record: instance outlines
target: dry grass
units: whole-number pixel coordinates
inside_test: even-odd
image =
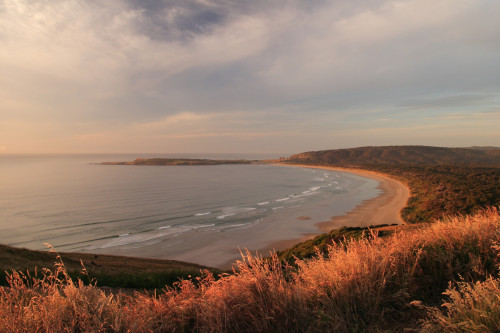
[[[424,328],[428,332],[500,332],[500,278],[490,277],[485,281],[450,283],[450,287],[444,293],[447,297],[447,301],[441,306],[446,310],[444,311],[434,308],[429,309],[431,316],[425,323]],[[493,249],[497,250],[497,257],[500,256],[500,246],[494,244]]]
[[[497,252],[493,245],[500,241],[500,218],[497,210],[493,209],[472,216],[452,218],[417,230],[400,232],[388,238],[379,238],[374,234],[372,238],[331,246],[328,255],[297,261],[297,267],[287,266],[274,256],[268,260],[245,254],[233,274],[216,279],[208,272],[201,278],[180,281],[175,288],[167,288],[162,295],[138,293],[133,296],[108,296],[95,287],[74,283],[67,278],[62,267],[56,272],[46,271],[43,278],[36,279],[25,277],[15,272],[10,275],[10,287],[0,287],[0,330],[7,332],[40,331],[121,331],[144,332],[303,332],[334,331],[338,332],[396,330],[406,326],[417,327],[417,320],[426,313],[412,306],[417,303],[430,307],[439,303],[450,281],[463,281],[462,288],[468,282],[486,281],[483,293],[489,293],[491,281],[488,276],[497,276]],[[480,283],[462,291],[447,291],[450,298],[458,300],[458,294],[466,297],[465,291],[478,290]],[[455,311],[456,305],[450,306],[448,311]]]
[[[444,294],[448,296],[449,302],[444,303],[443,307],[447,310],[443,313],[437,309],[432,309],[432,319],[428,320],[424,330],[432,332],[500,332],[500,279],[490,278],[485,281],[478,281],[474,283],[466,283],[462,282],[458,283],[456,287],[450,287]]]
[[[107,295],[93,285],[85,286],[81,280],[76,283],[69,277],[63,263],[59,260],[54,271],[44,269],[40,276],[32,276],[15,271],[8,275],[9,287],[0,287],[0,332],[96,332],[119,331],[121,327],[119,322],[120,317],[116,315],[120,310],[118,301],[111,295]]]
[[[66,272],[76,281],[79,277],[87,283],[87,277],[80,274],[82,261],[91,277],[97,280],[97,286],[104,286],[112,288],[161,289],[166,285],[171,285],[181,277],[187,278],[188,275],[200,276],[200,270],[209,268],[204,266],[170,260],[117,256],[111,255],[83,253],[73,253],[65,252],[59,254],[65,264]],[[33,275],[36,267],[53,267],[55,255],[46,251],[36,251],[25,249],[15,248],[0,244],[0,285],[7,285],[4,271],[15,271],[29,272]],[[219,273],[221,271],[214,269],[209,270]]]

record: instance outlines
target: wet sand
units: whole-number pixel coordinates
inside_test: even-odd
[[[342,215],[336,216],[332,216],[329,221],[320,222],[315,224],[321,232],[326,232],[346,226],[351,226],[364,227],[374,225],[389,224],[404,224],[400,212],[406,205],[411,193],[408,186],[384,174],[371,171],[348,168],[321,166],[279,164],[297,167],[320,169],[355,174],[364,177],[373,179],[379,182],[378,188],[381,190],[381,194],[373,199],[363,201],[353,209]],[[265,254],[278,250],[289,248],[298,243],[314,238],[318,234],[305,234],[300,238],[281,240],[268,245],[257,252]],[[304,216],[296,218],[302,220]]]
[[[401,209],[405,207],[410,196],[410,190],[406,185],[386,175],[371,171],[348,168],[317,166],[296,165],[294,166],[312,168],[351,173],[364,177],[375,179],[379,182],[379,187],[382,192],[378,197],[362,202],[354,209],[344,215],[332,217],[330,221],[321,222],[316,224],[321,231],[327,232],[340,225],[343,226],[355,225],[360,226],[365,226],[385,224],[404,224],[400,214]]]
[[[308,213],[301,210],[291,210],[286,217],[272,217],[264,223],[258,223],[244,229],[223,233],[211,233],[193,232],[185,237],[190,242],[184,242],[174,250],[168,242],[162,242],[143,248],[104,250],[105,253],[154,258],[171,259],[199,264],[224,269],[231,269],[233,263],[241,258],[240,252],[248,251],[253,254],[257,253],[267,256],[272,251],[288,248],[299,242],[312,238],[321,233],[345,226],[364,226],[384,224],[402,223],[399,212],[405,206],[409,196],[409,191],[406,186],[384,175],[362,170],[326,167],[313,167],[315,168],[349,173],[376,180],[382,193],[373,199],[364,201],[345,214],[333,217],[329,220],[306,226],[307,222],[311,223]],[[303,227],[302,237],[297,238],[297,231]],[[295,165],[290,167],[311,167],[302,165]],[[235,241],[240,245],[235,248]],[[165,253],[170,253],[166,258]],[[322,209],[320,206],[314,209]]]

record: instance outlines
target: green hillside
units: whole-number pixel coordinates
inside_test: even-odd
[[[386,174],[408,185],[411,191],[411,196],[406,207],[402,210],[402,217],[408,223],[431,222],[444,216],[459,214],[471,214],[486,207],[500,207],[500,150],[488,147],[482,149],[462,148],[449,148],[418,146],[388,146],[386,147],[368,147],[310,152],[293,155],[281,162],[291,164],[324,165],[372,170]]]
[[[65,252],[60,254],[66,268],[67,273],[75,280],[79,278],[88,284],[93,278],[97,286],[115,288],[161,289],[176,282],[181,278],[186,278],[190,276],[199,276],[202,269],[208,269],[204,266],[171,260],[167,260],[107,255],[84,253],[75,253]],[[46,251],[36,251],[11,247],[4,245],[0,245],[0,284],[6,285],[6,275],[13,270],[24,272],[33,276],[37,273],[41,274],[43,268],[53,268],[55,263],[59,262],[57,254]],[[81,274],[84,267],[87,275]],[[216,274],[219,270],[211,269]]]
[[[356,148],[331,150],[327,150],[306,152],[290,156],[287,161],[295,163],[340,165],[344,166],[357,165],[403,164],[420,165],[453,164],[488,164],[500,166],[500,149],[485,147],[481,149],[457,148],[451,148],[424,146],[386,146],[374,147],[370,146]]]

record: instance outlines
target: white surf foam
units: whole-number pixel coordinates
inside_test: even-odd
[[[205,213],[199,213],[193,215],[195,216],[202,216],[211,214],[213,212],[203,212]]]
[[[180,225],[173,228],[170,226],[160,227],[164,230],[160,231],[159,230],[135,234],[124,234],[112,239],[99,247],[102,248],[106,248],[118,246],[128,246],[134,244],[141,246],[150,245],[152,240],[158,239],[163,237],[175,235],[189,231],[202,228],[213,227],[216,225],[214,224],[210,224],[208,225]],[[140,243],[145,243],[149,243],[140,245]],[[163,229],[170,229],[168,230],[169,231]]]
[[[247,213],[256,209],[257,208],[249,207],[229,207],[222,210],[222,215],[217,216],[217,219],[223,219],[227,217],[236,215],[241,214]]]
[[[227,217],[236,215],[238,213],[231,213],[233,214],[228,214],[217,216],[217,219],[223,219]]]

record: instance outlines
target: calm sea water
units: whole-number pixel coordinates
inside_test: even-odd
[[[336,213],[340,208],[335,206],[335,198],[352,195],[353,189],[362,189],[362,194],[354,196],[349,207],[341,207],[342,212],[349,210],[363,200],[375,197],[378,193],[377,182],[365,178],[328,171],[268,165],[181,166],[174,167],[156,166],[114,166],[96,164],[103,161],[126,161],[141,157],[174,157],[167,155],[142,156],[138,155],[10,156],[0,156],[0,243],[34,249],[45,249],[43,243],[48,242],[61,251],[95,251],[112,247],[141,247],[195,230],[206,232],[222,232],[244,228],[263,221],[274,214],[282,214],[288,210],[299,211],[302,207],[306,210],[328,199]],[[228,158],[269,158],[270,156],[217,155],[195,156],[183,155],[183,157]]]

